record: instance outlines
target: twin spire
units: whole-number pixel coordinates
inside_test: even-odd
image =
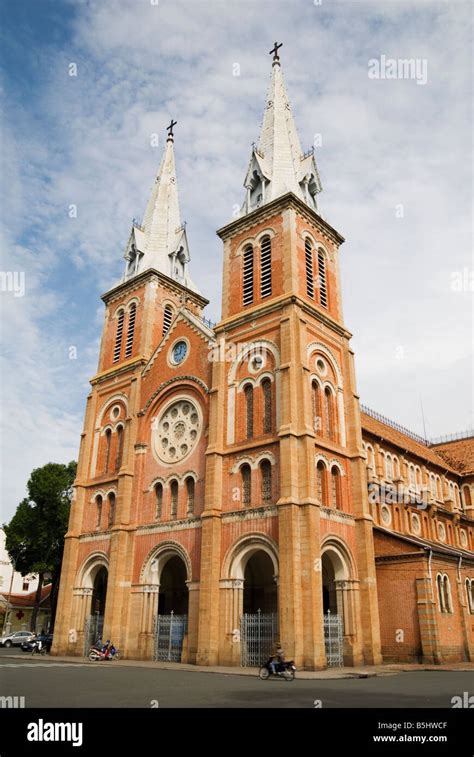
[[[303,154],[282,74],[278,50],[282,45],[275,42],[275,46],[270,52],[273,56],[272,73],[258,146],[254,145],[244,184],[247,192],[241,213],[246,214],[288,192],[292,192],[318,213],[317,195],[322,189],[313,150]]]
[[[240,215],[244,215],[288,192],[292,192],[318,213],[317,195],[322,190],[313,151],[303,154],[283,79],[278,51],[282,45],[276,43],[270,52],[273,56],[271,81],[258,145],[254,146],[244,184],[247,191]],[[190,258],[185,225],[181,222],[178,197],[173,129],[177,122],[172,120],[169,127],[167,140],[159,171],[148,202],[142,226],[134,222],[125,253],[126,265],[125,280],[147,269],[154,268],[194,291],[199,292],[189,276],[188,265]]]

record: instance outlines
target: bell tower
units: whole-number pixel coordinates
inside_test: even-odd
[[[224,585],[218,569],[220,556],[226,554],[228,519],[238,518],[242,532],[266,532],[258,549],[279,555],[274,577],[278,590],[279,637],[288,655],[307,668],[325,667],[324,618],[328,611],[343,616],[345,664],[375,663],[381,661],[371,517],[367,496],[365,468],[351,338],[343,319],[339,264],[340,247],[345,239],[321,215],[318,198],[322,189],[313,149],[303,153],[284,83],[278,46],[275,42],[270,83],[258,145],[253,147],[244,183],[246,193],[239,217],[217,231],[224,245],[222,320],[214,329],[220,347],[213,366],[206,482],[206,508],[203,514],[200,634],[199,664],[216,664],[219,635],[232,633],[223,618],[233,618],[231,625],[237,624],[243,600],[234,587]],[[235,643],[220,663],[233,662]]]

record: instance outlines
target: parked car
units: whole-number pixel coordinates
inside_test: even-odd
[[[44,648],[46,648],[46,652],[49,653],[52,645],[53,639],[53,634],[39,634],[35,636],[30,640],[21,642],[21,649],[26,652],[32,652],[34,643],[38,641],[41,641]]]
[[[30,631],[19,631],[0,637],[0,646],[8,647],[15,646],[20,646],[22,643],[30,641],[34,638],[35,634]]]

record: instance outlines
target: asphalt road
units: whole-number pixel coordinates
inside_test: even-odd
[[[313,708],[318,705],[327,708],[452,708],[451,699],[466,692],[474,693],[474,675],[468,672],[436,671],[407,672],[394,675],[361,679],[325,680],[297,680],[290,682],[279,679],[262,681],[255,677],[223,674],[162,670],[151,668],[122,666],[111,663],[60,663],[53,659],[25,656],[25,660],[9,658],[3,652],[0,656],[0,696],[25,696],[25,707],[54,707],[81,708],[93,707],[148,708],[153,706],[161,708],[260,708],[264,707],[287,708]]]

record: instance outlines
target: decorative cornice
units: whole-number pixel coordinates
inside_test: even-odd
[[[344,237],[327,222],[300,199],[292,192],[289,192],[272,201],[229,223],[217,230],[217,235],[224,241],[239,231],[243,231],[289,207],[291,207],[301,213],[308,221],[316,226],[320,232],[338,246],[345,241]]]
[[[191,519],[184,519],[162,522],[164,523],[150,524],[137,526],[136,530],[137,536],[145,534],[156,533],[164,533],[191,529],[202,528],[201,519],[196,517]]]
[[[148,279],[158,281],[176,293],[179,294],[185,291],[188,297],[202,307],[209,304],[209,300],[180,283],[154,268],[149,268],[132,278],[120,283],[101,295],[101,299],[107,304],[121,297],[126,290],[132,291],[138,288],[145,283]]]
[[[143,408],[136,414],[139,416],[145,415],[152,402],[161,392],[165,388],[175,383],[179,383],[185,381],[190,381],[195,383],[201,387],[206,394],[209,394],[209,389],[203,381],[195,376],[191,375],[184,375],[171,378],[161,384],[149,398]]]

